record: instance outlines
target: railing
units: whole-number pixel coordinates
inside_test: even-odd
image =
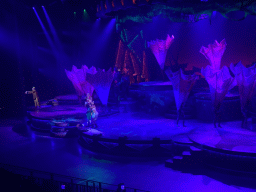
[[[63,192],[61,191],[72,192],[116,192],[118,186],[116,185],[101,182],[97,182],[97,181],[73,177],[57,174],[46,172],[30,169],[22,167],[16,166],[0,163],[0,168],[2,168],[14,174],[22,175],[21,176],[22,179],[27,179],[31,182],[37,185],[43,189],[43,191],[47,191],[47,187],[50,191]],[[133,188],[126,187],[126,192],[148,192],[150,191],[141,190]]]

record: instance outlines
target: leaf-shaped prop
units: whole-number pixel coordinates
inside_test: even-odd
[[[239,88],[240,101],[241,105],[241,109],[242,113],[246,116],[246,111],[247,113],[248,107],[247,105],[249,100],[250,102],[252,98],[254,93],[255,88],[256,72],[256,64],[249,68],[246,68],[240,61],[236,66],[232,63],[230,66],[231,71],[235,74],[236,81]]]
[[[216,39],[215,42],[216,43],[210,44],[208,46],[208,48],[207,48],[203,46],[201,47],[200,52],[201,53],[209,60],[210,64],[211,65],[213,69],[218,70],[220,69],[221,60],[226,48],[226,44],[227,46],[225,39],[223,39],[219,44]]]
[[[89,70],[88,67],[85,65],[83,65],[81,69],[77,69],[77,67],[75,66],[72,67],[72,72],[65,70],[68,77],[70,79],[74,86],[76,90],[78,95],[80,96],[85,95],[88,93],[92,96],[94,89],[92,85],[86,81],[86,77],[87,73],[94,74],[97,72],[95,67],[91,67]]]
[[[211,98],[214,105],[215,106],[219,105],[224,99],[228,91],[234,87],[235,85],[236,87],[236,80],[230,74],[228,67],[224,66],[221,70],[216,70],[212,68],[212,67],[208,65],[205,69],[203,67],[201,70],[202,75],[204,75],[206,80],[208,83],[210,88]]]
[[[174,94],[177,110],[181,109],[180,108],[182,103],[185,103],[193,86],[198,78],[199,77],[194,74],[192,75],[184,75],[182,69],[176,72],[173,72],[169,69],[165,71],[165,72],[171,82],[172,82]]]
[[[165,61],[167,53],[168,50],[174,39],[174,36],[170,37],[171,36],[167,35],[167,39],[165,40],[159,40],[148,42],[148,47],[150,47],[159,65],[162,70],[164,69]]]
[[[110,71],[112,70],[110,69],[106,72],[102,70],[100,70],[95,74],[91,74],[87,73],[86,79],[94,88],[97,94],[103,105],[107,105],[109,94],[110,89],[112,81],[113,81],[114,76],[114,72]]]
[[[68,71],[65,69],[66,74],[69,79],[72,83],[78,95],[78,96],[82,96],[83,94],[83,90],[80,83],[75,74],[69,71]]]

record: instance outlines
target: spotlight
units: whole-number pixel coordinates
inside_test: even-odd
[[[42,7],[44,7],[43,5]]]
[[[34,7],[31,8],[36,9]]]

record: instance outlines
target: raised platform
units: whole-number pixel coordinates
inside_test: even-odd
[[[40,109],[36,110],[32,108],[27,113],[30,121],[29,122],[32,129],[36,131],[49,133],[53,136],[60,137],[70,137],[77,136],[79,130],[77,125],[85,122],[86,112],[86,108],[81,105],[67,105],[49,106],[43,105]],[[118,113],[118,111],[112,108],[98,107],[97,109],[99,112],[99,117],[107,116],[112,115]]]

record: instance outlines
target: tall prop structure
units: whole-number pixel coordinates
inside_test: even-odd
[[[209,43],[208,48],[202,46],[200,52],[201,53],[205,56],[208,61],[209,59],[210,64],[212,68],[213,69],[218,70],[220,69],[221,61],[223,55],[226,49],[226,42],[224,38],[219,44],[216,39],[215,42],[216,43],[210,44]]]
[[[107,105],[111,84],[114,78],[114,73],[110,68],[106,73],[104,70],[100,70],[95,74],[89,74],[88,72],[86,79],[94,88],[97,94],[103,105]]]
[[[85,65],[83,65],[81,69],[77,69],[76,65],[72,67],[72,71],[65,70],[66,73],[68,77],[72,83],[77,93],[79,99],[81,103],[81,99],[83,95],[84,96],[88,93],[92,96],[94,89],[94,87],[87,81],[86,80],[86,75],[89,74],[93,74],[97,73],[97,72],[96,68],[92,66],[90,69]]]
[[[209,43],[208,48],[202,47],[200,51],[209,61],[211,63],[204,69],[203,67],[201,70],[202,75],[206,77],[205,78],[208,83],[210,88],[210,92],[213,105],[214,115],[214,125],[216,128],[216,122],[218,122],[218,126],[221,127],[220,124],[220,107],[228,91],[233,88],[236,84],[236,82],[234,78],[230,75],[229,69],[225,66],[221,69],[220,70],[221,59],[223,55],[226,48],[226,42],[224,38],[219,44],[216,40],[214,44],[210,44]]]
[[[152,51],[161,69],[163,70],[165,65],[165,61],[168,49],[169,49],[174,39],[174,36],[170,37],[171,36],[167,35],[167,39],[165,40],[159,40],[148,42],[148,46]]]
[[[182,69],[178,70],[177,72],[173,72],[169,69],[165,71],[165,72],[171,82],[172,82],[174,95],[177,109],[177,126],[181,115],[183,115],[183,127],[184,125],[184,115],[183,108],[193,86],[198,78],[199,77],[194,74],[192,75],[184,75]]]
[[[243,116],[242,127],[245,127],[247,124],[248,115],[249,111],[249,106],[251,102],[252,98],[254,94],[255,89],[256,71],[256,64],[249,68],[246,68],[240,61],[236,66],[232,63],[230,66],[231,71],[235,74],[236,81],[239,88],[240,101],[241,105],[241,109]]]

